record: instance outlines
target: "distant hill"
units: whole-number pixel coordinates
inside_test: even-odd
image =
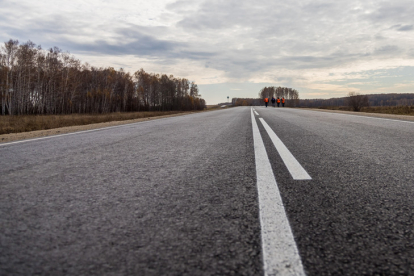
[[[387,94],[373,94],[367,95],[369,102],[370,106],[409,106],[414,105],[414,93],[397,94],[393,93]],[[347,105],[346,100],[349,97],[340,97],[342,98],[320,99],[300,99],[297,105],[299,107],[307,107],[311,108],[326,107],[345,106]]]

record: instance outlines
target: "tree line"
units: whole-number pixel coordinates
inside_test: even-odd
[[[299,92],[296,90],[292,88],[282,87],[275,87],[273,86],[269,87],[265,87],[259,91],[259,98],[262,99],[275,97],[276,98],[282,98],[282,97],[289,101],[291,105],[289,106],[296,106],[297,102],[299,99]]]
[[[394,94],[389,93],[387,94],[376,94],[364,95],[364,96],[368,102],[366,105],[373,106],[409,106],[414,105],[414,93],[410,93]],[[302,99],[298,101],[298,106],[301,107],[315,108],[324,107],[334,107],[349,106],[349,100],[350,94],[348,97],[344,97],[327,99]]]
[[[264,99],[267,98],[271,99],[272,97],[279,98],[286,98],[286,106],[293,107],[297,106],[299,99],[299,92],[295,89],[284,87],[278,87],[273,86],[267,87],[262,88],[258,94],[258,98],[232,98],[232,104],[236,106],[258,106],[264,104]]]
[[[197,85],[184,78],[177,78],[172,75],[148,73],[142,69],[132,74],[125,72],[122,68],[116,71],[113,67],[103,68],[97,68],[84,63],[69,54],[56,47],[45,50],[30,41],[21,44],[16,40],[8,40],[0,49],[0,115],[47,114],[98,113],[140,111],[203,110],[206,105],[205,100],[201,98]]]
[[[292,107],[322,108],[337,107],[342,107],[351,108],[352,110],[359,111],[362,107],[399,106],[414,106],[414,93],[397,93],[379,94],[361,95],[358,93],[350,92],[347,97],[324,99],[299,99],[299,92],[294,89],[282,87],[265,87],[259,91],[259,98],[232,98],[232,104],[238,106],[254,106],[263,105],[263,98],[271,98],[272,96],[287,99],[286,105]]]

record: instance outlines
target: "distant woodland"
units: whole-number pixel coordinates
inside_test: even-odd
[[[375,107],[405,107],[406,110],[399,109],[383,109],[382,111],[386,113],[394,112],[411,114],[414,107],[414,93],[396,94],[397,93],[379,94],[361,95],[358,93],[350,92],[347,97],[334,98],[328,99],[299,99],[299,92],[295,89],[283,87],[276,87],[272,86],[261,89],[257,98],[232,98],[232,104],[236,106],[255,106],[264,105],[264,98],[278,97],[280,98],[284,97],[286,100],[286,107],[293,107],[318,108],[327,108],[359,111],[365,108],[365,111],[374,112],[380,112],[380,109],[376,110]],[[370,106],[371,110],[367,110]]]
[[[368,99],[369,106],[404,106],[410,106],[414,105],[414,93],[400,94],[388,93],[390,94],[374,94],[366,95]],[[318,108],[325,107],[339,107],[348,105],[348,97],[340,97],[342,98],[320,99],[304,99],[298,101],[298,107]]]
[[[116,71],[113,67],[103,68],[97,68],[83,63],[74,57],[56,47],[45,50],[31,42],[21,44],[16,40],[8,40],[0,49],[0,115],[46,114],[100,113],[140,111],[203,110],[206,105],[199,92],[197,85],[184,78],[177,78],[171,75],[148,73],[142,69],[132,74],[121,69]]]

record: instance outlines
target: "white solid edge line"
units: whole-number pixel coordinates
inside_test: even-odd
[[[325,112],[326,113],[338,115],[350,116],[357,117],[368,118],[372,119],[376,119],[392,121],[399,122],[410,123],[414,124],[414,122],[412,121],[408,121],[396,119],[391,119],[379,117],[374,117],[361,115],[347,114],[341,113],[329,112]],[[298,108],[295,108],[295,110],[305,111],[309,111],[314,112],[324,113],[324,112],[315,110],[302,110]]]
[[[254,109],[254,113],[259,116],[258,111],[257,113]]]
[[[306,171],[300,164],[284,144],[270,127],[264,120],[262,117],[260,120],[279,154],[294,180],[310,180],[312,179]]]
[[[139,124],[144,124],[154,120],[160,120],[172,118],[174,117],[169,117],[167,118],[161,118],[157,119],[155,118],[149,121],[144,121],[132,123],[128,123],[114,126],[99,128],[88,130],[78,131],[69,133],[54,135],[46,136],[37,138],[21,140],[17,141],[4,143],[0,143],[0,147],[3,146],[16,144],[35,141],[39,140],[50,139],[65,136],[79,134],[90,132],[98,131],[116,128],[124,127]],[[191,114],[185,114],[187,115],[177,116],[173,116],[176,117],[183,117],[189,115],[193,115]]]
[[[135,123],[130,123],[132,124],[127,124],[115,126],[100,128],[89,130],[80,131],[68,133],[63,134],[46,136],[37,138],[22,140],[12,142],[4,143],[0,143],[0,146],[4,146],[9,145],[21,143],[34,141],[48,139],[65,136],[79,134],[90,132],[103,130],[120,127],[133,124],[137,124]],[[138,122],[141,123],[145,123],[143,122]]]
[[[251,115],[253,134],[258,195],[259,199],[259,209],[261,228],[262,251],[264,268],[264,273],[266,276],[275,275],[306,275],[304,271],[298,250],[285,211],[273,171],[253,112],[251,110]]]

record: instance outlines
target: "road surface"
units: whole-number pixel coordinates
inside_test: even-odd
[[[410,122],[285,108],[239,107],[77,133],[0,145],[0,275],[274,275],[414,275],[414,123]]]

